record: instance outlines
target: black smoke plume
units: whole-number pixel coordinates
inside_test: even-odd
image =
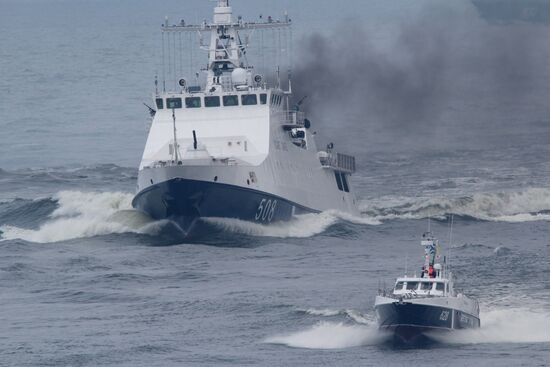
[[[296,99],[308,94],[308,99],[304,106],[315,126],[319,126],[334,140],[363,149],[369,144],[378,150],[390,146],[398,150],[426,146],[443,147],[448,146],[481,145],[498,141],[494,137],[511,126],[510,134],[519,125],[542,119],[550,120],[550,41],[550,28],[546,25],[525,23],[503,24],[491,24],[479,17],[475,10],[458,14],[440,9],[426,9],[422,14],[397,26],[396,36],[387,36],[385,42],[377,42],[362,24],[344,24],[331,35],[313,34],[300,41],[293,83]],[[379,29],[377,37],[385,37]]]

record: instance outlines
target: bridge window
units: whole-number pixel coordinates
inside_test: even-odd
[[[187,97],[186,99],[185,97],[186,108],[200,108],[201,106],[201,98],[199,97]]]
[[[418,286],[418,282],[407,282],[407,290],[415,290],[417,287]]]
[[[402,290],[404,285],[404,283],[402,282],[398,282],[395,287],[395,290]]]
[[[343,187],[345,192],[349,192],[349,188],[347,180],[346,174],[344,174],[342,173],[341,175]]]
[[[241,99],[242,105],[257,105],[257,95],[255,94],[249,94],[247,95],[241,95]]]
[[[445,285],[444,283],[440,282],[438,282],[436,286],[436,290],[440,291],[444,291]]]
[[[267,94],[263,93],[264,94],[260,94],[260,104],[265,105],[267,102]]]
[[[157,97],[156,102],[157,109],[163,109],[164,105],[163,100],[162,98],[158,98]]]
[[[208,96],[204,98],[205,102],[204,100],[205,107],[219,107],[220,105],[220,97],[218,96]]]
[[[338,188],[341,192],[343,189],[343,187],[340,175],[338,172],[334,172],[337,185]]]
[[[226,95],[228,96],[223,96],[223,105],[226,106],[238,106],[238,96],[236,95]]]
[[[177,109],[182,108],[182,99],[180,98],[167,98],[166,100],[166,104],[168,109]]]

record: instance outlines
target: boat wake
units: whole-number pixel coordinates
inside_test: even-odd
[[[325,232],[332,226],[338,223],[345,222],[358,225],[378,225],[382,222],[366,217],[357,217],[346,213],[330,210],[316,214],[309,214],[299,215],[289,222],[274,223],[268,226],[240,220],[228,218],[209,218],[203,219],[203,221],[221,230],[234,233],[252,236],[286,238],[305,238],[314,236]]]
[[[302,330],[273,336],[265,339],[265,343],[285,345],[289,347],[311,349],[342,349],[363,346],[384,345],[392,338],[389,334],[379,331],[372,314],[363,314],[353,310],[323,309],[302,309],[298,311],[307,315],[333,319],[342,316],[346,317],[346,321],[332,321],[322,320],[313,325]],[[526,343],[550,343],[550,313],[543,307],[537,307],[538,311],[528,308],[497,308],[481,311],[481,328],[473,329],[458,330],[448,333],[427,334],[433,342],[444,345],[462,344],[507,343],[521,344]]]
[[[387,334],[379,332],[373,317],[370,315],[365,315],[355,310],[349,309],[324,309],[308,308],[306,309],[298,309],[297,312],[310,316],[321,317],[333,320],[339,318],[345,318],[347,321],[331,321],[323,320],[319,321],[314,325],[302,330],[290,333],[278,335],[265,339],[265,343],[285,345],[286,346],[295,348],[318,349],[341,349],[369,345],[375,345],[383,343],[387,340]]]
[[[542,311],[535,311],[531,309],[523,308],[508,308],[504,309],[497,309],[481,312],[481,328],[477,329],[459,330],[455,332],[444,335],[432,335],[431,337],[438,342],[448,344],[472,344],[495,343],[550,343],[550,313]]]
[[[331,210],[316,214],[307,214],[298,216],[290,222],[275,223],[269,226],[229,218],[211,218],[202,220],[215,230],[248,236],[286,238],[306,238],[325,233],[338,225],[365,226],[373,226],[392,219],[402,219],[443,218],[450,213],[479,220],[515,222],[550,220],[550,189],[528,189],[522,192],[494,193],[477,194],[457,199],[440,199],[382,198],[369,200],[368,204],[362,205],[363,216],[353,216],[349,214]],[[0,240],[22,239],[31,242],[46,243],[113,234],[128,233],[145,234],[155,236],[164,232],[168,226],[173,235],[181,235],[181,231],[169,221],[155,221],[131,207],[132,194],[121,192],[101,192],[61,191],[51,197],[34,200],[16,199],[9,202],[0,203]]]
[[[367,325],[347,324],[343,322],[335,322],[321,321],[315,325],[304,330],[288,334],[271,337],[265,340],[266,343],[283,345],[296,348],[317,349],[340,349],[379,344],[386,340],[385,336],[378,331],[376,325]]]
[[[387,197],[376,198],[363,201],[360,208],[362,213],[373,220],[384,221],[396,219],[423,219],[429,217],[443,219],[450,214],[478,220],[509,222],[550,221],[550,188],[530,188],[522,191],[485,193],[477,193],[472,195],[455,198],[433,198]]]
[[[154,236],[166,234],[175,241],[181,240],[184,235],[178,226],[167,220],[155,221],[143,213],[132,209],[131,203],[133,194],[121,192],[99,192],[61,191],[49,198],[33,200],[16,199],[10,202],[0,203],[0,240],[11,240],[18,239],[38,243],[47,243],[114,234],[129,233],[144,234]],[[215,230],[252,236],[286,238],[306,238],[322,233],[335,224],[343,222],[359,225],[375,225],[381,222],[367,218],[357,217],[334,211],[328,211],[323,213],[302,215],[289,222],[276,223],[268,226],[233,219],[221,218],[204,219],[203,221]]]

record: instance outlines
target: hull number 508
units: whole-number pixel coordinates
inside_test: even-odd
[[[262,199],[259,205],[255,217],[255,221],[270,222],[274,219],[275,212],[277,205],[277,200],[266,199]]]

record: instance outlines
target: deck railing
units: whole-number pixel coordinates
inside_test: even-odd
[[[323,167],[331,168],[340,171],[347,173],[354,173],[356,169],[355,157],[348,155],[340,153],[327,152],[327,153],[319,157],[320,160]]]
[[[303,126],[304,124],[305,116],[304,112],[298,111],[294,111],[288,110],[290,111],[283,111],[282,114],[282,121],[284,125],[290,125]]]

